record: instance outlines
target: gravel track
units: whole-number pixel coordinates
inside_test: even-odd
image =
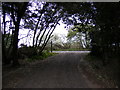
[[[52,56],[44,60],[39,62],[39,63],[31,65],[31,66],[22,67],[18,70],[10,75],[8,76],[10,77],[5,77],[4,76],[3,81],[5,78],[9,80],[9,81],[12,80],[14,81],[15,84],[10,84],[12,81],[7,85],[8,82],[4,81],[3,86],[3,88],[22,88],[99,88],[100,86],[94,83],[93,82],[88,80],[86,76],[82,73],[79,65],[83,58],[87,53],[61,53],[54,56]],[[18,78],[17,79],[15,82],[14,79],[14,78]],[[10,80],[8,79],[11,78]]]

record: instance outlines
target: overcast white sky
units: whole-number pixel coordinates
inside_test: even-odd
[[[55,30],[54,33],[58,34],[62,34],[66,36],[67,36],[68,30],[65,29],[65,27],[66,25],[61,22],[60,21],[60,25],[57,25]]]

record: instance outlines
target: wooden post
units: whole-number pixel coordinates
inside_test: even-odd
[[[52,40],[51,42],[51,53],[52,51]]]

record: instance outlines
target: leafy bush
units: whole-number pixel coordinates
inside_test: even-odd
[[[30,58],[38,53],[37,52],[35,49],[36,48],[30,47],[21,47],[23,48],[19,48],[18,53],[19,51],[19,58],[25,59],[26,58]]]

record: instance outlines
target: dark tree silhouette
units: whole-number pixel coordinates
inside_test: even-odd
[[[8,12],[8,13],[11,17],[15,27],[15,30],[13,32],[13,36],[12,51],[12,56],[13,66],[19,65],[19,63],[17,59],[17,55],[18,45],[18,36],[19,30],[20,22],[27,8],[28,2],[21,2],[17,3],[19,2],[13,3],[15,2],[8,2],[10,3],[7,2],[2,4],[4,5],[3,6],[6,8],[3,8],[3,18],[5,19],[4,11]],[[5,28],[5,21],[3,21],[4,23],[4,30]]]
[[[36,2],[38,5],[36,9],[32,12],[32,11],[28,9],[26,13],[25,20],[26,24],[25,22],[25,28],[31,28],[29,29],[33,30],[34,35],[33,36],[33,49],[34,47],[37,53],[42,53],[42,52],[44,49],[51,36],[57,25],[63,15],[63,13],[62,8],[61,8],[54,3],[46,2],[47,3],[42,3],[38,1],[39,2]],[[45,38],[43,41],[44,36]],[[37,14],[35,12],[36,10]],[[43,8],[42,6],[43,4]],[[37,52],[38,51],[40,52]]]

